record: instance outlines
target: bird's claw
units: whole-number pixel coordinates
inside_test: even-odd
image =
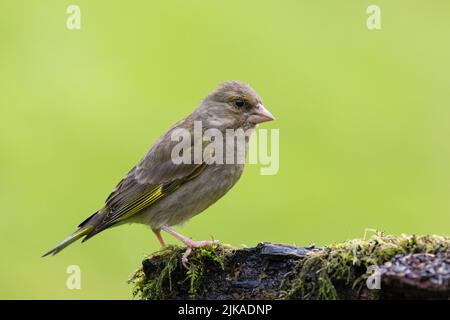
[[[187,247],[187,248],[183,255],[181,261],[182,259],[182,262],[183,266],[187,269],[189,269],[188,264],[187,266],[188,261],[188,257],[192,251],[192,248],[191,247]]]
[[[183,255],[181,260],[183,265],[186,269],[189,269],[188,264],[188,257],[191,253],[193,249],[197,248],[206,247],[211,247],[221,243],[217,240],[213,240],[197,241],[189,240],[185,242],[187,248]]]

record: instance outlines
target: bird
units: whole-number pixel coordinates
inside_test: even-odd
[[[240,161],[212,161],[212,158],[184,162],[174,161],[174,149],[181,142],[173,137],[176,132],[185,132],[188,138],[186,143],[190,148],[183,149],[179,154],[184,156],[195,154],[195,146],[204,146],[206,142],[204,135],[209,128],[222,135],[223,143],[227,148],[231,142],[226,139],[227,130],[240,130],[251,133],[245,136],[244,158],[248,151],[249,137],[258,124],[276,119],[264,105],[260,97],[252,87],[241,81],[228,81],[222,83],[204,98],[195,110],[189,115],[176,123],[156,141],[145,155],[116,186],[106,200],[104,206],[79,224],[75,231],[43,256],[55,255],[72,243],[82,238],[83,242],[109,228],[128,223],[138,223],[148,225],[156,236],[161,246],[165,247],[166,243],[161,233],[162,230],[181,241],[186,247],[182,260],[183,265],[187,266],[189,255],[193,249],[215,245],[218,241],[207,240],[203,241],[196,241],[175,231],[172,227],[184,223],[205,210],[226,194],[241,177],[245,164]],[[196,122],[201,124],[201,137],[195,137]],[[220,154],[213,147],[209,155]],[[237,144],[229,148],[236,151]]]

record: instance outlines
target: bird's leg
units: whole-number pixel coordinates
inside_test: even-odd
[[[182,258],[182,264],[187,268],[188,257],[194,248],[198,248],[208,246],[213,246],[214,244],[218,244],[219,242],[218,240],[210,241],[212,240],[199,241],[195,241],[177,232],[171,228],[167,226],[164,226],[160,228],[165,231],[184,243],[187,247],[187,249],[183,255]]]
[[[161,229],[152,229],[152,230],[156,236],[162,247],[165,247],[166,245],[166,244],[161,234]]]

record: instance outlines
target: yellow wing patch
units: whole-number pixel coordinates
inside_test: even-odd
[[[130,208],[127,208],[131,205],[126,206],[127,211],[118,219],[120,221],[128,218],[143,209],[149,206],[161,198],[166,194],[162,192],[162,185],[160,185],[152,191],[148,193],[144,196],[136,200],[132,203]]]

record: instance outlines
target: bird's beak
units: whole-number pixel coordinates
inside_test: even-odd
[[[264,106],[262,103],[258,103],[255,109],[248,119],[249,122],[257,124],[260,123],[274,120],[275,118]]]

